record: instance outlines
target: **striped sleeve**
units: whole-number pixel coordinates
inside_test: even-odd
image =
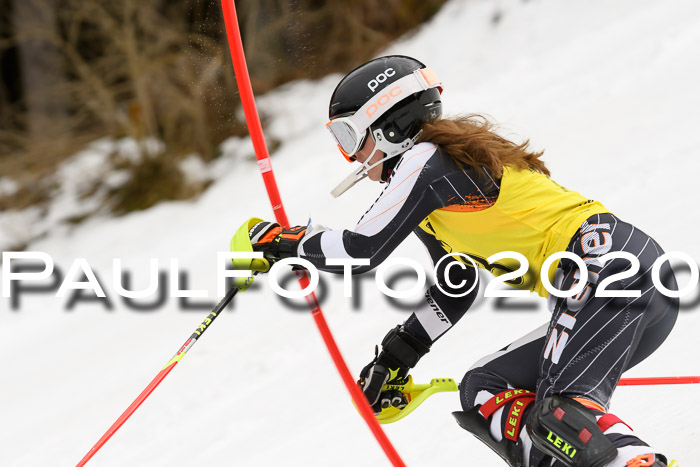
[[[370,259],[369,265],[352,267],[353,273],[363,273],[381,264],[398,245],[434,210],[452,206],[471,205],[483,209],[497,198],[499,188],[495,180],[491,183],[476,173],[485,169],[474,169],[470,172],[460,169],[432,143],[420,143],[405,153],[398,162],[393,174],[378,198],[360,219],[354,230],[334,230],[310,225],[298,251],[299,256],[310,261],[318,269],[342,274],[342,266],[326,266],[326,258],[350,259]]]
[[[478,293],[478,286],[471,287],[476,279],[477,271],[472,267],[466,267],[461,263],[452,268],[450,264],[459,262],[451,257],[441,263],[436,275],[440,286],[434,285],[427,289],[423,300],[419,302],[412,314],[404,324],[404,329],[424,342],[430,345],[455,325],[472,305]],[[437,239],[418,227],[415,232],[426,248],[435,266],[446,253]],[[449,272],[449,280],[444,276]],[[457,283],[457,287],[450,285]]]
[[[342,266],[326,266],[326,258],[365,258],[370,260],[369,266],[353,266],[353,273],[361,273],[376,267],[395,249],[430,212],[440,207],[438,199],[427,189],[431,182],[432,171],[428,170],[428,161],[437,154],[437,147],[428,143],[422,143],[407,151],[400,160],[391,178],[378,198],[360,219],[354,230],[331,230],[317,226],[310,226],[299,248],[299,256],[312,262],[318,269],[331,272],[342,273]]]

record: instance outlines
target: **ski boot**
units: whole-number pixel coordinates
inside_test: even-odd
[[[616,447],[606,434],[610,428],[618,424],[627,425],[614,414],[601,412],[601,416],[597,417],[587,404],[598,405],[593,402],[579,399],[575,400],[558,396],[552,396],[537,402],[527,416],[527,430],[535,447],[556,459],[555,466],[568,467],[606,467],[610,466],[641,467],[669,467],[665,456],[651,453],[641,453],[645,448],[650,449],[646,444]],[[596,407],[595,412],[604,409]]]

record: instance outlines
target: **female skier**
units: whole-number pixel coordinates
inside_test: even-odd
[[[496,134],[488,121],[474,116],[441,120],[441,84],[433,72],[419,61],[405,56],[387,56],[364,63],[342,79],[331,97],[328,128],[346,159],[362,165],[332,192],[338,196],[365,177],[386,184],[380,196],[364,214],[353,231],[310,226],[284,230],[277,224],[262,221],[250,230],[251,242],[271,262],[294,255],[305,259],[321,270],[342,273],[343,267],[326,265],[326,258],[367,258],[370,264],[352,267],[355,274],[375,268],[413,231],[424,244],[435,264],[446,255],[438,269],[438,282],[427,289],[424,300],[404,323],[390,330],[382,342],[382,351],[361,371],[359,383],[375,413],[391,406],[401,408],[407,403],[401,393],[381,390],[386,384],[401,384],[423,355],[467,312],[477,294],[475,265],[498,275],[517,270],[526,261],[528,272],[505,283],[549,299],[551,321],[471,366],[460,384],[461,412],[455,412],[458,423],[499,454],[511,466],[666,466],[667,459],[636,436],[620,418],[606,411],[621,374],[650,355],[667,337],[677,318],[678,300],[661,295],[651,280],[652,263],[664,252],[656,241],[608,211],[600,202],[588,199],[552,181],[540,155],[529,150],[527,142],[518,145]],[[561,251],[571,255],[555,262],[543,278],[539,273],[546,259]],[[486,258],[503,251],[520,253],[519,258],[504,258],[489,264]],[[667,264],[661,269],[666,287],[675,288],[675,279]],[[549,293],[549,283],[561,291],[578,290],[574,296],[559,297]],[[600,258],[617,251],[616,259]],[[640,268],[630,268],[636,257]],[[625,275],[605,281],[629,269]]]

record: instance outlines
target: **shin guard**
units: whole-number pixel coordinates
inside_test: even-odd
[[[505,438],[498,442],[489,434],[489,422],[479,412],[477,407],[468,411],[460,411],[452,413],[460,427],[468,431],[494,451],[497,454],[507,463],[509,467],[523,467],[524,465],[520,446],[513,442]]]
[[[509,389],[498,394],[482,405],[465,412],[452,412],[455,418],[460,426],[471,433],[490,448],[512,467],[520,467],[524,466],[523,451],[519,438],[525,411],[530,404],[534,402],[535,394],[530,391],[522,389]],[[504,429],[500,441],[495,440],[490,432],[491,418],[501,408],[507,409]]]
[[[601,430],[594,415],[587,410],[583,405],[571,399],[558,396],[552,396],[537,402],[527,416],[527,429],[534,446],[540,450],[554,457],[568,467],[603,467],[617,456],[617,449]]]

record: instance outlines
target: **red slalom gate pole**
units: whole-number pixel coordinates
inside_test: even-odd
[[[700,383],[700,376],[671,376],[669,377],[650,377],[628,378],[621,378],[617,386],[655,385],[678,384],[695,384]]]
[[[277,222],[286,229],[289,224],[272,169],[255,102],[244,53],[235,7],[233,0],[221,0],[226,31],[236,79],[247,123],[258,163]],[[394,466],[406,467],[404,463],[377,421],[372,410],[359,387],[351,374],[333,337],[314,293],[310,293],[306,298],[312,311],[312,316],[335,365],[356,406],[388,458]],[[297,272],[297,276],[303,290],[310,284],[306,272]]]

